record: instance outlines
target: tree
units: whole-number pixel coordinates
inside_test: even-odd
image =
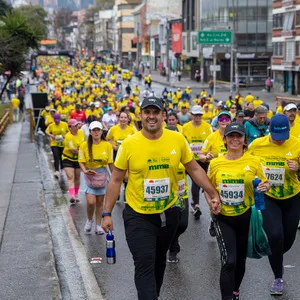
[[[38,5],[21,5],[21,6],[15,9],[14,10],[21,13],[26,19],[27,20],[35,35],[35,36],[40,38],[41,39],[46,39],[48,34],[48,28],[47,28],[50,23],[47,19],[48,15],[47,13],[42,6]]]
[[[25,57],[29,50],[30,49],[37,49],[39,46],[39,36],[36,36],[36,32],[32,28],[24,15],[23,15],[17,10],[13,10],[9,13],[8,13],[0,19],[0,43],[1,47],[0,56],[0,73],[7,71],[11,72],[0,94],[0,100],[4,92],[8,83],[14,76],[19,74],[24,68],[25,61]]]
[[[6,2],[6,0],[0,0],[0,16],[4,16],[6,12],[7,12],[11,11],[12,7],[9,3]]]

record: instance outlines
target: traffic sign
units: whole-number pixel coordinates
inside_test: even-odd
[[[210,65],[210,71],[213,71],[211,72],[216,71],[220,71],[221,70],[221,66],[219,65]]]
[[[198,44],[207,45],[215,45],[232,44],[232,31],[199,31],[198,34]]]

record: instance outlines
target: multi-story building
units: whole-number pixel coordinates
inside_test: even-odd
[[[270,59],[272,55],[272,4],[272,0],[209,0],[200,0],[200,30],[233,30],[233,51],[235,59],[235,69],[237,77],[236,80],[246,83],[254,84],[254,83],[263,85],[265,80],[269,74],[270,65],[271,65]],[[229,81],[230,75],[231,47],[223,46],[216,46],[214,50],[217,56],[217,64],[221,66],[221,71],[216,73],[219,79]],[[209,66],[213,63],[211,46],[204,46],[204,78],[207,80],[212,73]],[[191,19],[190,26],[193,26]],[[187,47],[191,44],[187,42]]]
[[[300,62],[300,0],[293,0],[291,1],[273,1],[273,23],[272,40],[273,46],[272,69],[275,89],[279,90],[283,92],[288,92],[294,94],[300,94],[300,70],[299,66]]]
[[[116,26],[118,33],[118,47],[119,53],[117,58],[119,62],[122,62],[123,67],[129,67],[136,58],[136,47],[133,48],[132,41],[134,34],[134,16],[131,14],[134,8],[141,3],[141,0],[116,0],[115,3],[117,7],[116,22]]]

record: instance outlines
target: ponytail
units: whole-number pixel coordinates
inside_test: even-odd
[[[93,143],[93,139],[91,134],[89,134],[88,141],[88,150],[91,163],[92,162],[94,161],[93,156],[92,147]]]

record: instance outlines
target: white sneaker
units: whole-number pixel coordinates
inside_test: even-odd
[[[55,171],[54,175],[57,180],[60,176],[60,172],[59,171]]]
[[[95,233],[98,235],[103,235],[105,232],[102,227],[101,225],[96,225],[95,229]]]
[[[87,220],[84,228],[85,232],[91,232],[92,226],[93,224],[93,220]]]

